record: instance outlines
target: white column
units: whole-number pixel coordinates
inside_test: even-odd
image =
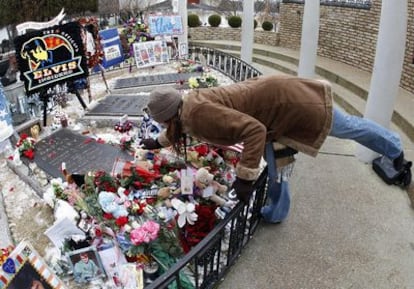
[[[241,59],[250,65],[252,62],[252,57],[254,37],[254,0],[244,0],[243,3],[242,32],[241,30]]]
[[[404,59],[406,38],[407,22],[407,0],[382,0],[381,14],[375,59],[368,98],[366,105],[364,117],[371,119],[388,128],[390,124],[396,97],[398,93]],[[370,162],[379,155],[363,146],[358,146],[356,154],[361,161]]]
[[[185,0],[178,0],[178,12],[182,19],[183,30],[183,34],[179,35],[178,38],[178,47],[181,56],[187,56],[188,54],[188,20],[187,1]]]
[[[315,69],[317,53],[317,49],[319,33],[319,16],[320,0],[306,0],[304,5],[304,9],[301,40],[300,57],[298,71],[298,76],[302,77],[311,78],[315,77]]]

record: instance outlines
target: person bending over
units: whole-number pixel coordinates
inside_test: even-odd
[[[301,78],[293,76],[260,76],[237,83],[224,86],[194,90],[185,95],[170,87],[160,87],[152,90],[147,106],[153,119],[166,127],[159,135],[157,139],[143,139],[141,143],[145,149],[155,149],[172,145],[177,153],[183,153],[184,138],[187,134],[210,144],[223,145],[233,145],[237,143],[243,143],[244,148],[239,162],[236,167],[236,178],[232,186],[235,190],[239,200],[247,203],[253,190],[253,183],[259,173],[259,164],[264,152],[266,142],[279,143],[289,148],[315,157],[328,136],[346,139],[351,139],[391,160],[395,171],[404,170],[411,177],[411,171],[405,167],[407,163],[404,159],[404,153],[399,135],[368,119],[347,114],[333,106],[331,87],[328,81]]]

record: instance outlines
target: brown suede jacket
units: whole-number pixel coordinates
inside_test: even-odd
[[[270,141],[280,143],[315,157],[331,129],[332,119],[332,97],[329,82],[322,80],[305,79],[292,76],[262,76],[226,86],[195,90],[184,96],[180,119],[182,123],[184,132],[201,140],[212,144],[227,145],[232,145],[236,143],[243,143],[244,147],[240,161],[236,169],[237,176],[246,180],[255,180],[259,172],[259,164],[264,151],[265,142]],[[164,132],[158,138],[159,143],[164,146],[171,145]]]

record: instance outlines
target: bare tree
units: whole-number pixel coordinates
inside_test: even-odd
[[[123,2],[122,0],[122,4],[120,7],[120,11],[129,15],[132,15],[136,16],[140,13],[143,12],[148,11],[149,7],[150,7],[160,1],[152,0],[124,0]]]
[[[118,1],[110,0],[99,0],[98,8],[99,14],[112,14],[119,13],[120,8],[119,7],[119,3]]]

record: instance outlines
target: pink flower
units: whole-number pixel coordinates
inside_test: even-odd
[[[130,238],[133,245],[139,245],[143,243],[148,243],[154,240],[158,237],[158,233],[160,228],[159,224],[153,221],[147,221],[141,226],[137,228],[132,230],[130,234]]]
[[[153,221],[148,221],[142,225],[143,228],[148,234],[151,241],[156,239],[158,237],[158,233],[160,228],[160,225],[157,223]]]
[[[142,227],[138,227],[138,228],[132,230],[130,234],[131,243],[134,245],[139,245],[145,242],[147,238],[146,237],[146,233],[143,229],[142,231]],[[149,239],[148,240],[149,242]]]

